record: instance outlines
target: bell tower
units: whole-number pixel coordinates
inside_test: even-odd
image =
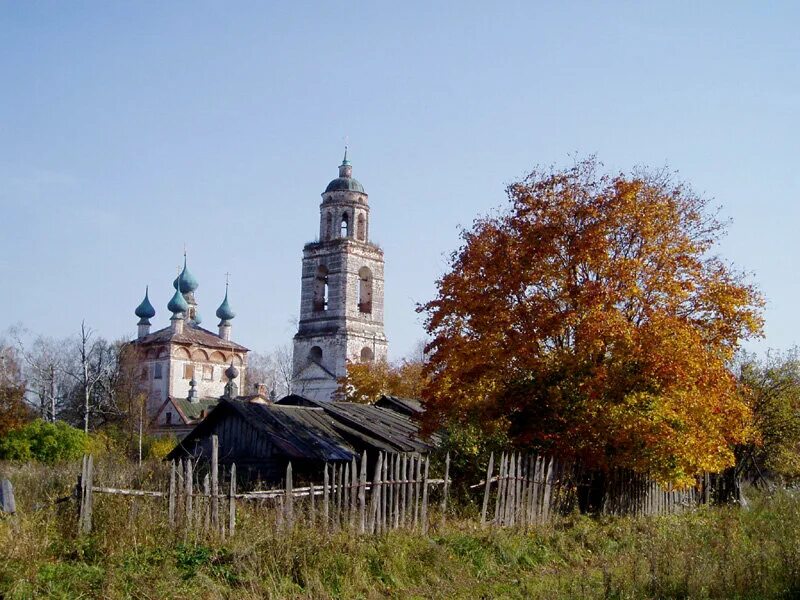
[[[368,362],[387,359],[387,345],[383,324],[384,275],[383,251],[369,240],[369,213],[368,196],[360,182],[352,177],[352,168],[345,149],[344,159],[339,167],[339,176],[330,182],[321,197],[319,240],[305,245],[302,264],[300,322],[294,339],[292,392],[315,400],[330,401],[338,386],[337,379],[345,375],[347,362]]]

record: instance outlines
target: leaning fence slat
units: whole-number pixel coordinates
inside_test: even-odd
[[[374,470],[373,481],[371,491],[368,531],[370,534],[375,533],[376,524],[378,513],[379,498],[378,497],[380,492],[379,490],[378,483],[380,478],[381,470],[382,455],[379,451]]]
[[[292,469],[292,465],[289,461],[286,471],[285,492],[284,508],[285,512],[284,524],[286,528],[291,531],[293,527],[293,521],[294,517],[293,512],[293,492]]]
[[[92,490],[94,474],[94,466],[93,455],[89,454],[87,461],[85,488],[85,506],[83,515],[84,519],[83,524],[83,533],[91,533],[92,525],[93,501],[93,490]]]
[[[185,525],[187,529],[190,529],[192,525],[193,509],[193,467],[191,459],[187,459],[185,462],[185,474],[184,478],[185,484]]]
[[[428,527],[428,501],[429,457],[426,456],[425,460],[422,487],[422,495],[421,520],[422,532],[426,534]]]
[[[176,483],[175,462],[170,460],[170,472],[168,506],[168,518],[170,527],[175,527],[175,487]]]
[[[198,510],[198,513],[202,512],[203,527],[206,532],[209,528],[211,521],[210,498],[211,494],[210,477],[208,473],[206,473],[203,480],[203,507],[202,511]]]
[[[211,477],[211,525],[214,530],[218,531],[220,526],[219,509],[219,444],[217,435],[212,435]]]
[[[236,507],[235,503],[237,482],[236,481],[236,466],[235,463],[231,465],[230,476],[230,487],[228,500],[229,506],[229,534],[232,538],[235,532],[236,520]]]
[[[484,495],[481,514],[481,526],[485,525],[492,479],[494,459],[494,451],[490,455],[489,462],[487,467],[485,487]]]
[[[552,457],[547,460],[547,470],[544,484],[543,511],[543,522],[548,522],[550,515],[550,506],[552,489],[554,464],[555,460]]]
[[[324,529],[327,531],[329,527],[329,477],[328,463],[325,463],[323,473],[323,521]]]
[[[422,459],[423,458],[419,457],[415,459],[416,465],[416,469],[414,479],[415,492],[414,513],[414,529],[418,528],[419,524],[419,517],[420,499],[421,501],[420,492],[421,473]]]
[[[507,464],[507,456],[504,451],[501,455],[500,466],[498,476],[498,484],[495,505],[495,509],[494,524],[498,526],[502,526],[502,512],[504,508],[504,502],[505,480]]]
[[[450,453],[448,451],[446,455],[443,488],[440,511],[441,512],[440,519],[440,527],[444,528],[446,520],[447,500],[448,499],[449,483]]]
[[[406,513],[407,491],[407,486],[406,481],[408,478],[408,458],[406,454],[402,454],[400,461],[400,488],[399,492],[400,496],[400,527],[406,527]]]
[[[350,517],[349,524],[352,529],[355,529],[358,510],[358,493],[359,487],[358,468],[355,456],[353,456],[351,462],[350,499],[351,497],[350,510]]]

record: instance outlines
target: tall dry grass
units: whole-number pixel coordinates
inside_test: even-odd
[[[789,493],[755,497],[749,510],[732,507],[706,508],[687,515],[650,518],[593,518],[577,515],[527,533],[481,530],[469,517],[451,520],[444,531],[434,531],[428,536],[402,531],[364,538],[344,532],[326,534],[303,525],[284,533],[274,527],[274,514],[262,508],[240,505],[237,537],[227,541],[211,535],[173,531],[167,526],[164,502],[96,495],[95,530],[91,536],[76,536],[76,506],[71,502],[41,507],[45,500],[54,500],[69,493],[79,469],[75,464],[51,467],[2,465],[2,475],[14,481],[20,513],[17,519],[0,522],[0,594],[12,598],[439,598],[800,598],[800,499]],[[108,460],[97,465],[102,484],[153,489],[165,481],[164,465],[146,465],[142,470],[127,463]]]

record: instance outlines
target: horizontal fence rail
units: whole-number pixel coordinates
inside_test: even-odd
[[[299,521],[328,530],[347,529],[364,534],[382,533],[391,529],[411,528],[426,532],[430,525],[430,489],[440,487],[440,526],[444,526],[450,482],[449,475],[450,458],[447,454],[443,478],[430,477],[430,458],[414,454],[378,453],[371,479],[367,472],[368,464],[366,451],[359,460],[354,459],[349,463],[325,463],[321,483],[294,487],[292,462],[287,465],[283,488],[238,492],[237,487],[236,465],[232,463],[227,474],[227,487],[218,462],[218,439],[213,435],[210,469],[201,477],[193,460],[185,459],[170,462],[168,491],[128,489],[94,485],[94,461],[92,455],[84,456],[76,490],[79,501],[79,533],[91,532],[94,495],[99,494],[166,499],[169,526],[187,531],[214,531],[223,536],[233,535],[236,528],[237,502],[249,502],[257,507],[270,500],[269,508],[277,509],[276,527],[291,528]]]
[[[236,465],[220,466],[218,440],[212,435],[211,461],[202,465],[188,458],[170,462],[168,482],[155,491],[96,485],[93,456],[84,456],[74,496],[78,501],[78,533],[91,533],[95,494],[137,498],[150,498],[165,505],[169,527],[187,532],[213,532],[224,537],[236,533],[238,507],[248,505],[248,510],[268,510],[276,528],[289,529],[300,523],[327,531],[346,530],[361,534],[379,534],[398,528],[427,532],[431,526],[445,526],[450,486],[450,454],[446,456],[441,477],[432,477],[430,458],[414,453],[378,453],[368,462],[367,452],[349,462],[325,463],[319,483],[307,482],[295,487],[292,463],[287,464],[282,486],[270,489],[238,490]],[[498,456],[490,454],[484,481],[468,487],[479,495],[481,526],[527,528],[552,521],[556,517],[577,510],[606,514],[643,516],[680,513],[696,509],[699,504],[729,501],[735,491],[728,480],[719,474],[705,474],[694,487],[679,489],[664,487],[642,475],[620,469],[603,474],[586,470],[578,463],[540,455],[504,451]]]

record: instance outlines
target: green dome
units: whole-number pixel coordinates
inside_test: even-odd
[[[231,308],[228,301],[228,291],[226,285],[226,291],[225,296],[223,301],[216,311],[216,316],[223,321],[228,321],[232,320],[235,316],[235,312]]]
[[[325,193],[336,191],[349,191],[353,192],[366,193],[361,183],[357,180],[351,177],[338,177],[330,182],[326,188]]]
[[[135,310],[135,315],[143,320],[147,320],[155,316],[156,312],[149,299],[148,294],[149,290],[146,286],[146,292],[145,296],[143,300],[140,304]]]
[[[182,271],[174,281],[172,286],[177,290],[178,290],[183,294],[194,292],[199,287],[199,283],[187,268],[186,257],[184,255],[184,266]]]
[[[168,310],[174,314],[184,313],[188,310],[189,306],[179,289],[176,289],[175,293],[169,302],[167,306]]]

